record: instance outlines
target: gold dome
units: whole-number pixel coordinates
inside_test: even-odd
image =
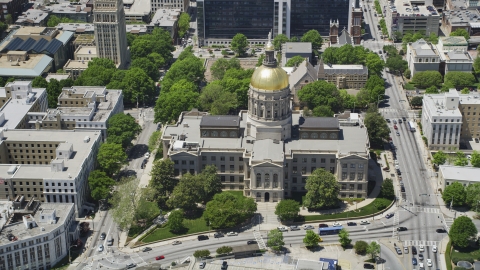
[[[274,51],[275,49],[272,43],[269,41],[265,46],[265,51]]]
[[[287,73],[281,68],[277,67],[273,68],[262,65],[255,70],[252,76],[251,81],[251,86],[260,90],[274,91],[278,91],[283,89],[289,86],[289,82]]]

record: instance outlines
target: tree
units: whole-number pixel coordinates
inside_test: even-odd
[[[345,108],[354,109],[356,100],[355,96],[350,94],[344,89],[340,90],[339,89],[340,94],[340,98],[343,102],[342,107]]]
[[[145,100],[146,97],[147,101],[155,96],[155,83],[148,75],[144,70],[138,67],[132,67],[127,70],[117,70],[113,76],[111,83],[110,82],[107,86],[108,89],[112,89],[119,88],[123,89],[124,100],[133,103]],[[119,76],[115,76],[119,74]]]
[[[188,111],[195,107],[196,107],[199,94],[196,90],[195,84],[185,79],[176,82],[171,88],[169,92],[162,92],[157,100],[154,110],[155,112],[155,122],[169,123],[170,121],[177,120],[179,115],[184,111]]]
[[[88,178],[88,183],[90,191],[91,197],[95,200],[97,201],[102,199],[106,199],[109,195],[111,191],[111,188],[115,185],[115,181],[111,178],[106,175],[106,173],[98,170],[93,170],[90,174]]]
[[[421,72],[417,72],[413,77],[412,81],[418,88],[425,89],[429,87],[434,86],[438,88],[441,84],[443,80],[442,75],[437,71],[423,71]]]
[[[210,251],[205,249],[206,250],[196,250],[193,254],[194,257],[197,258],[204,258],[210,256]]]
[[[265,54],[261,53],[263,54],[260,54],[260,55],[257,62],[256,67],[262,66],[263,62],[265,58]]]
[[[182,12],[180,16],[178,22],[178,33],[179,37],[184,37],[186,33],[189,29],[190,25],[190,21],[191,19],[189,14],[185,12]]]
[[[226,91],[236,94],[237,100],[237,109],[248,109],[248,95],[250,80],[254,70],[252,69],[228,69],[223,79],[220,83]]]
[[[221,84],[213,82],[203,88],[198,100],[199,105],[203,111],[208,111],[212,115],[224,115],[228,114],[231,110],[236,108],[238,103],[236,93],[232,93],[228,91],[225,91]]]
[[[178,183],[175,187],[167,202],[167,205],[173,208],[180,208],[186,210],[195,208],[198,201],[200,201],[202,187],[195,176],[188,173],[182,175]]]
[[[134,177],[129,178],[122,178],[119,185],[116,188],[111,199],[109,201],[112,205],[111,215],[116,224],[123,230],[127,229],[131,225],[134,220],[135,213],[137,209],[138,198],[140,189],[138,187],[139,181],[140,180]]]
[[[385,67],[389,68],[390,71],[402,73],[406,70],[408,69],[408,62],[402,59],[402,57],[398,55],[399,56],[388,57],[387,61],[386,62]]]
[[[230,193],[223,192],[215,195],[212,200],[207,203],[203,216],[205,220],[209,223],[211,227],[216,229],[221,228],[228,228],[233,227],[243,222],[248,218],[252,217],[257,208],[256,204],[252,198],[243,197],[237,197]]]
[[[470,34],[469,36],[468,30],[467,32],[465,29],[460,28],[456,30],[451,32],[450,35],[451,36],[461,36],[465,37],[465,38],[467,41],[467,43],[470,38]]]
[[[47,26],[50,27],[56,27],[60,22],[61,24],[61,22],[60,18],[54,15],[51,15],[48,20],[47,22]]]
[[[314,248],[320,245],[318,244],[320,239],[319,235],[317,234],[312,230],[307,230],[306,233],[305,238],[304,236],[303,242],[307,248]]]
[[[462,151],[457,151],[454,163],[455,166],[467,166],[468,164],[468,160],[465,154],[466,153],[460,152]]]
[[[116,66],[112,60],[105,58],[94,58],[88,62],[88,66],[86,70],[82,72],[82,74],[75,81],[75,85],[90,86],[107,85],[111,82],[112,77],[116,70]]]
[[[112,143],[120,144],[125,150],[128,146],[132,145],[131,141],[140,133],[142,129],[135,119],[129,114],[119,113],[114,115],[108,120],[107,125],[108,126],[107,131],[107,142]]]
[[[101,145],[98,152],[97,156],[97,160],[101,168],[106,174],[110,176],[119,171],[120,167],[126,162],[127,156],[125,152],[120,144],[112,143],[107,142]]]
[[[411,106],[415,107],[419,107],[422,106],[423,102],[423,96],[416,96],[411,99]]]
[[[303,35],[301,39],[301,42],[311,42],[312,44],[312,49],[315,50],[320,50],[322,46],[323,39],[320,34],[317,30],[311,29],[313,30],[310,30]]]
[[[480,153],[477,151],[475,149],[471,155],[470,162],[473,167],[478,167],[476,168],[480,167]]]
[[[248,41],[246,36],[240,33],[237,33],[232,39],[231,43],[231,47],[234,52],[236,52],[237,55],[240,56],[244,55],[248,46]]]
[[[222,80],[227,70],[235,68],[235,69],[239,69],[241,68],[240,61],[236,58],[232,58],[229,60],[224,59],[220,58],[213,63],[210,69],[212,76],[215,80]]]
[[[308,177],[306,183],[305,188],[307,192],[305,197],[304,206],[310,209],[315,209],[336,206],[338,201],[339,187],[334,175],[322,168],[318,168]]]
[[[169,92],[171,87],[176,83],[181,80],[186,80],[187,82],[191,82],[195,86],[195,90],[197,90],[197,86],[200,82],[204,80],[205,76],[204,77],[205,69],[203,63],[203,61],[193,55],[192,52],[184,51],[172,65],[162,81],[162,92]],[[182,56],[185,52],[185,58],[182,58]]]
[[[185,230],[185,228],[183,224],[184,218],[184,214],[182,210],[175,210],[171,212],[168,218],[168,222],[169,230],[173,233],[179,233]]]
[[[368,133],[370,142],[374,145],[383,145],[383,142],[388,139],[390,134],[390,130],[385,120],[380,113],[376,112],[367,112],[364,122]]]
[[[284,245],[285,245],[283,238],[283,234],[280,230],[276,229],[275,229],[268,232],[268,237],[267,246],[274,250],[275,251],[280,251],[282,250]]]
[[[370,255],[372,260],[373,259],[380,253],[381,246],[380,248],[380,246],[377,242],[373,241],[367,246],[366,253]]]
[[[466,87],[461,90],[461,94],[469,94],[470,92],[469,88]]]
[[[157,217],[160,213],[160,209],[156,203],[152,201],[152,194],[151,189],[147,188],[143,188],[140,193],[140,197],[138,200],[137,207],[135,210],[134,220],[136,221],[143,220],[151,220]]]
[[[276,208],[275,213],[282,221],[292,221],[298,216],[300,209],[300,205],[297,201],[293,200],[282,200],[277,204]]]
[[[217,167],[214,165],[208,165],[203,169],[201,173],[197,175],[198,181],[202,186],[202,191],[200,201],[205,202],[209,201],[218,193],[222,192],[222,188],[223,186],[221,182],[220,178],[217,174]]]
[[[142,58],[137,58],[133,60],[130,66],[130,68],[139,68],[143,70],[153,81],[157,81],[159,77],[158,66],[152,61],[151,61],[149,57],[140,57]]]
[[[35,88],[47,88],[48,84],[48,83],[45,78],[44,78],[41,76],[36,76],[32,82],[32,87]]]
[[[287,36],[283,34],[279,34],[277,35],[276,35],[273,41],[273,45],[274,45],[276,51],[281,51],[282,49],[282,45],[287,42],[289,41]]]
[[[440,150],[433,155],[432,163],[437,165],[441,165],[445,164],[445,163],[447,159],[447,155],[442,151]]]
[[[463,87],[472,86],[475,82],[475,78],[473,74],[468,72],[454,71],[449,71],[445,76],[445,82],[451,83],[455,88],[459,88]]]
[[[449,231],[449,236],[453,246],[457,248],[465,248],[469,246],[469,242],[477,235],[477,229],[475,225],[469,217],[465,216],[461,216],[456,218]]]
[[[52,78],[48,84],[46,88],[47,93],[48,103],[49,108],[56,108],[58,103],[58,97],[60,94],[62,90],[60,84],[58,80]]]
[[[304,60],[305,62],[305,58],[299,55],[293,57],[288,60],[285,66],[288,67],[298,67]]]
[[[476,73],[479,73],[480,71],[480,56],[477,55],[477,56],[474,61],[473,63],[473,67]],[[479,47],[480,49],[480,46]]]
[[[325,105],[321,105],[316,107],[312,110],[313,116],[320,117],[332,117],[334,116],[334,112],[329,107]]]
[[[466,197],[465,201],[467,205],[468,205],[473,209],[474,207],[476,211],[478,211],[478,207],[480,203],[479,204],[480,198],[480,183],[476,183],[472,184],[469,184],[466,188]]]
[[[381,197],[389,199],[393,199],[395,196],[395,192],[392,179],[387,178],[383,181],[381,189]]]
[[[229,246],[224,246],[217,248],[216,253],[219,254],[227,254],[232,252],[233,248]]]
[[[354,247],[356,254],[365,254],[369,245],[368,244],[367,242],[360,240],[355,242]]]
[[[173,45],[173,42],[169,32],[163,29],[159,28],[155,28],[151,34],[147,34],[138,36],[133,40],[130,47],[131,55],[132,60],[143,57],[147,57],[150,53],[157,53],[161,55],[165,62],[169,62],[173,57],[172,53],[175,49]]]
[[[153,167],[150,173],[151,179],[149,185],[155,190],[155,194],[157,198],[161,198],[163,202],[167,197],[167,196],[172,193],[178,181],[176,179],[174,173],[174,164],[172,160],[168,159],[160,159],[162,160],[157,160],[153,162]]]
[[[324,105],[328,106],[335,112],[339,112],[342,108],[342,101],[339,92],[337,88],[333,83],[329,83],[323,80],[319,80],[312,83],[307,84],[298,92],[298,96],[301,101],[307,103],[308,108],[314,108],[318,106]]]
[[[433,44],[438,44],[439,37],[438,36],[436,33],[433,32],[429,35],[428,40],[428,41],[432,43]]]
[[[349,232],[344,228],[342,229],[341,229],[338,235],[339,235],[339,241],[342,247],[344,248],[348,247],[351,243],[352,240],[349,237]]]
[[[442,198],[447,206],[460,206],[464,205],[464,204],[466,200],[466,193],[465,189],[462,184],[458,182],[455,182],[447,186],[442,194]]]
[[[379,74],[383,71],[385,64],[385,63],[380,57],[380,56],[372,52],[369,52],[366,58],[366,64],[365,64],[368,69],[370,74]]]
[[[439,91],[436,86],[431,86],[427,88],[425,92],[427,94],[437,94]]]

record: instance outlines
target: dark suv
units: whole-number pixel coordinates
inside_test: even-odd
[[[200,235],[196,238],[200,241],[203,240],[207,240],[210,238],[206,235]]]
[[[417,255],[417,250],[415,246],[412,246],[412,255]]]
[[[365,263],[364,265],[364,269],[375,269],[375,266],[372,264]]]

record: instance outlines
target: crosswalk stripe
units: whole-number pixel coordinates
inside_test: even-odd
[[[414,240],[405,240],[404,242],[404,246],[418,246],[422,245],[426,247],[429,246],[437,246],[437,241],[432,241]]]
[[[400,210],[403,211],[418,212],[433,213],[438,214],[440,213],[440,209],[439,208],[435,208],[417,207],[402,207],[406,210]]]

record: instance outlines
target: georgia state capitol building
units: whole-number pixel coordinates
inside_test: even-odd
[[[278,67],[274,54],[274,47],[269,36],[269,41],[265,47],[265,59],[262,66],[258,67],[252,75],[248,97],[248,111],[242,111],[237,115],[212,115],[194,110],[182,113],[176,125],[166,125],[162,131],[163,154],[164,158],[170,158],[174,163],[175,175],[179,177],[186,173],[195,174],[200,173],[205,166],[212,164],[217,167],[217,171],[225,190],[242,190],[245,196],[255,198],[257,202],[276,202],[289,197],[295,192],[306,192],[305,187],[307,177],[317,168],[322,168],[334,174],[339,184],[341,198],[365,198],[367,194],[369,147],[367,131],[362,123],[354,122],[335,117],[303,117],[301,111],[292,111],[289,79],[287,74],[283,69]]]

